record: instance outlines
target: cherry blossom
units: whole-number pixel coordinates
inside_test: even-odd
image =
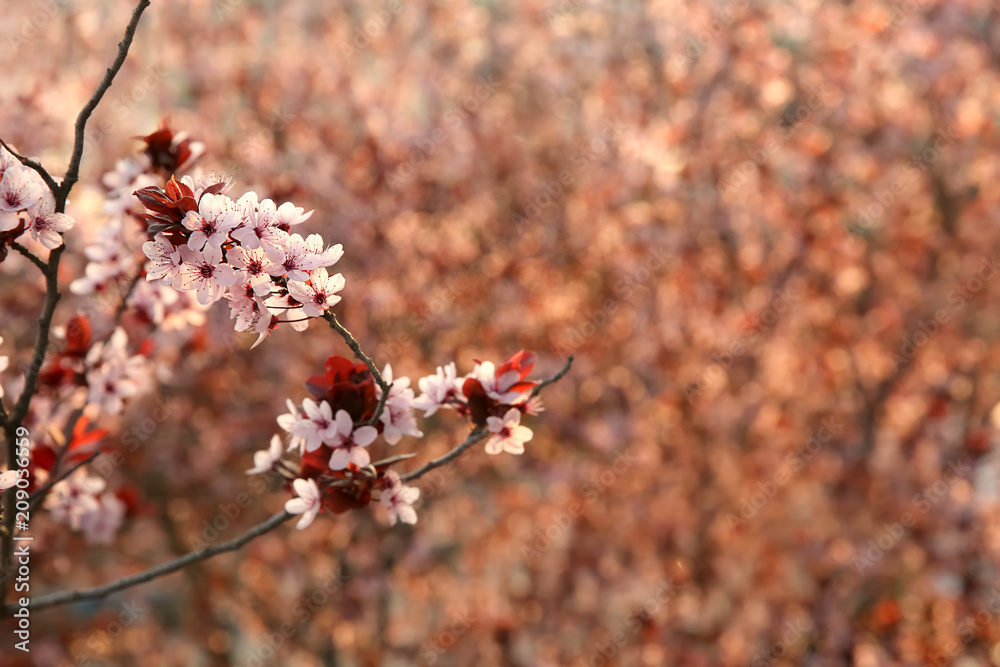
[[[37,174],[31,169],[22,165],[16,165],[5,169],[3,176],[0,180],[0,231],[8,231],[18,226],[19,222],[18,212],[26,210],[38,204],[45,192],[45,185],[40,182]]]
[[[370,463],[370,455],[365,449],[376,439],[378,432],[376,428],[371,426],[362,426],[356,429],[350,416],[345,410],[338,410],[336,417],[337,434],[329,444],[334,450],[329,463],[330,468],[335,471],[345,469],[351,463],[362,468]]]
[[[236,203],[242,219],[240,226],[231,232],[231,236],[244,248],[252,251],[262,247],[267,248],[276,248],[282,246],[286,241],[288,237],[287,231],[278,227],[276,223],[276,212],[273,203],[270,199],[266,199],[258,204],[256,193],[249,192]]]
[[[1,491],[14,487],[20,476],[18,472],[19,471],[9,470],[0,473],[0,491]]]
[[[313,479],[294,479],[293,487],[298,497],[286,501],[285,510],[291,514],[301,514],[302,516],[297,524],[297,529],[302,530],[311,524],[320,510],[321,502],[320,490]]]
[[[105,492],[94,505],[89,507],[78,516],[78,527],[89,544],[110,544],[121,525],[126,512],[126,505],[112,493]]]
[[[34,239],[50,250],[59,247],[63,242],[61,234],[74,227],[74,218],[62,213],[55,213],[55,203],[51,193],[46,193],[47,196],[42,197],[41,202],[29,211],[31,222],[29,228]]]
[[[532,439],[534,433],[528,428],[519,424],[521,413],[517,408],[510,408],[502,419],[492,416],[487,417],[488,430],[492,434],[485,445],[485,450],[488,454],[495,455],[503,451],[518,455],[524,453],[524,443]]]
[[[440,407],[449,407],[448,402],[458,394],[461,383],[457,379],[456,363],[452,362],[443,367],[437,367],[435,375],[430,375],[422,378],[417,382],[422,394],[412,401],[412,407],[426,411],[424,417],[432,416]]]
[[[257,474],[267,472],[273,469],[274,465],[281,457],[283,453],[283,448],[281,438],[277,435],[273,435],[268,449],[255,452],[253,457],[254,467],[246,471],[247,474]]]
[[[129,356],[126,351],[127,335],[123,329],[118,327],[107,342],[95,344],[87,354],[86,365],[90,368],[85,375],[89,389],[87,402],[100,407],[104,411],[110,414],[120,414],[123,408],[125,400],[138,394],[140,380],[144,379],[146,368],[146,361],[141,355]]]
[[[340,301],[341,297],[335,294],[345,286],[345,279],[338,273],[329,277],[325,268],[318,268],[311,274],[309,283],[294,281],[288,282],[288,290],[292,297],[302,304],[303,312],[310,317],[320,317],[328,309]]]
[[[235,269],[237,277],[236,284],[241,285],[249,285],[255,294],[263,296],[269,294],[272,290],[272,281],[269,272],[273,265],[261,248],[248,249],[243,246],[227,253],[227,259]]]
[[[183,289],[197,291],[198,302],[204,305],[208,305],[220,299],[225,287],[235,284],[237,277],[236,273],[231,266],[222,263],[222,253],[220,249],[207,244],[201,252],[182,246],[180,250],[183,263],[180,274]]]
[[[306,282],[309,278],[309,272],[320,266],[316,256],[306,244],[305,240],[298,234],[291,234],[285,244],[280,246],[268,247],[266,251],[273,264],[269,272],[272,276],[279,277],[285,275],[289,281]]]
[[[303,208],[296,206],[290,202],[285,202],[277,209],[274,221],[277,228],[285,232],[289,231],[291,227],[302,223],[309,219],[312,215],[314,211],[304,212]]]
[[[152,241],[146,241],[142,246],[143,251],[149,261],[146,266],[146,281],[160,280],[162,284],[180,286],[179,274],[183,264],[180,251],[172,245],[162,233],[156,235]]]
[[[80,468],[65,479],[55,484],[44,500],[44,507],[49,510],[56,521],[69,525],[73,529],[78,531],[81,527],[81,519],[87,514],[94,511],[99,511],[99,501],[97,495],[104,491],[106,484],[103,478],[90,476],[86,469]]]
[[[388,518],[390,525],[395,525],[399,521],[406,524],[417,524],[417,518],[416,510],[411,506],[419,499],[420,489],[403,485],[399,475],[394,471],[388,470],[383,479],[383,488],[380,500],[382,504],[388,508]]]
[[[235,204],[227,197],[223,195],[214,195],[209,193],[201,196],[198,212],[188,212],[183,221],[184,226],[193,232],[188,239],[187,247],[194,251],[200,251],[207,245],[216,249],[220,249],[231,231],[240,223],[236,210]]]
[[[520,375],[515,371],[507,371],[500,378],[496,378],[496,367],[492,362],[486,361],[477,364],[473,371],[468,377],[479,381],[488,396],[501,404],[515,404],[527,398],[527,393],[520,391],[510,391],[520,380]]]
[[[337,439],[338,425],[333,418],[332,408],[326,401],[316,402],[308,397],[303,402],[304,418],[299,419],[292,427],[292,434],[303,440],[305,451],[313,451],[317,449],[323,444],[329,444]]]
[[[414,392],[410,387],[410,378],[404,377],[394,380],[391,365],[387,363],[382,374],[384,380],[391,385],[385,407],[380,419],[384,426],[383,431],[383,436],[388,444],[393,445],[399,442],[403,435],[409,435],[415,437],[422,437],[423,433],[418,429],[413,411]],[[377,397],[381,398],[382,392],[381,388],[376,386]]]

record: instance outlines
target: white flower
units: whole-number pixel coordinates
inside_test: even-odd
[[[189,211],[183,220],[183,225],[194,233],[189,237],[187,247],[194,251],[201,251],[207,244],[213,248],[220,249],[231,231],[240,223],[234,202],[224,195],[204,194],[201,198],[198,212]]]
[[[391,525],[395,525],[397,520],[410,525],[417,523],[416,510],[411,506],[419,499],[420,490],[414,487],[404,486],[398,474],[391,470],[386,472],[383,482],[384,486],[380,500],[388,509],[388,518]]]
[[[182,289],[189,291],[197,291],[198,302],[204,305],[208,305],[220,299],[226,287],[233,285],[236,281],[237,276],[232,267],[227,264],[222,263],[222,253],[220,249],[207,244],[203,251],[195,251],[183,245],[180,250],[183,263],[180,274]]]
[[[387,364],[382,372],[383,379],[390,384],[389,396],[379,420],[384,424],[383,436],[388,444],[393,445],[399,442],[403,434],[421,438],[424,434],[418,429],[412,407],[414,393],[410,386],[409,378],[403,377],[393,381],[391,364]],[[382,392],[381,387],[376,385],[377,398],[381,398]]]
[[[73,530],[79,530],[81,526],[81,520],[84,515],[99,509],[97,495],[105,490],[105,481],[100,477],[90,477],[88,472],[81,467],[71,475],[54,486],[46,497],[43,506],[50,511],[56,521],[68,524]]]
[[[310,398],[306,398],[303,402],[303,409],[305,417],[296,422],[292,427],[292,433],[303,440],[305,444],[305,451],[314,451],[324,444],[329,444],[337,440],[338,427],[337,423],[333,418],[331,405],[325,400],[318,404]]]
[[[0,491],[1,491],[14,487],[20,476],[18,471],[8,470],[0,473]]]
[[[97,503],[79,516],[79,530],[84,533],[86,541],[91,544],[110,544],[121,525],[126,512],[126,505],[112,493],[106,492],[98,499]]]
[[[297,225],[302,223],[309,219],[313,213],[312,210],[305,213],[303,208],[294,206],[291,202],[285,202],[276,210],[275,222],[276,226],[283,231],[288,232],[291,226]]]
[[[278,227],[274,204],[271,200],[266,199],[258,205],[255,193],[249,193],[241,198],[237,204],[242,218],[242,224],[230,234],[243,248],[254,250],[262,247],[267,248],[273,248],[281,246],[287,241],[288,233]]]
[[[362,426],[356,429],[350,416],[345,410],[338,410],[336,417],[337,434],[329,444],[334,450],[329,463],[330,468],[335,471],[346,469],[350,463],[360,467],[367,466],[370,462],[370,456],[364,448],[370,445],[377,438],[377,428],[370,426]]]
[[[315,255],[310,252],[303,238],[298,234],[291,234],[282,245],[266,248],[267,254],[273,265],[269,272],[274,277],[285,275],[289,281],[306,282],[309,278],[309,271],[319,267]]]
[[[290,442],[288,450],[298,449],[300,453],[304,451],[305,440],[293,433],[293,426],[301,419],[298,411],[294,404],[290,399],[286,399],[286,404],[289,412],[278,416],[277,421],[278,425],[285,431],[291,434]]]
[[[257,474],[267,472],[273,469],[275,463],[281,458],[283,451],[281,439],[278,435],[274,435],[271,440],[269,449],[255,452],[253,457],[254,467],[246,471],[246,474]]]
[[[256,295],[266,296],[272,291],[272,282],[269,270],[273,265],[262,248],[250,249],[241,247],[230,250],[227,254],[227,259],[236,270],[237,278],[236,284],[250,285]]]
[[[0,182],[0,231],[8,231],[18,226],[19,222],[18,212],[25,210],[39,204],[45,192],[45,185],[40,182],[36,173],[31,169],[22,165],[15,165],[6,169]]]
[[[451,407],[446,404],[450,398],[458,395],[459,388],[455,363],[452,362],[443,367],[437,367],[436,374],[421,378],[418,382],[422,394],[411,403],[413,407],[425,411],[425,417],[433,415],[441,407]]]
[[[319,489],[313,479],[294,479],[293,487],[298,497],[288,500],[285,505],[286,512],[293,514],[301,514],[302,516],[297,524],[297,528],[301,530],[309,526],[313,521],[319,512],[321,500]]]
[[[51,193],[47,193],[48,196],[44,196],[38,206],[29,211],[29,215],[32,219],[30,229],[33,238],[50,250],[59,247],[63,241],[60,234],[69,230],[74,226],[74,219],[66,214],[54,212],[55,206]]]
[[[519,374],[513,370],[508,372],[498,379],[495,374],[495,365],[491,362],[487,361],[477,364],[472,373],[468,376],[479,381],[489,397],[503,404],[515,404],[527,398],[528,392],[507,391],[520,380]]]
[[[173,246],[163,233],[155,235],[154,240],[143,242],[142,249],[149,261],[146,268],[146,280],[150,281],[159,279],[163,285],[171,285],[177,278],[182,265],[181,254],[179,250]]]
[[[340,273],[329,277],[325,268],[319,268],[312,272],[309,283],[294,281],[288,282],[288,290],[292,297],[303,304],[303,309],[306,315],[312,317],[321,317],[325,310],[339,302],[342,298],[334,294],[344,288],[345,280]]]
[[[129,356],[126,349],[128,340],[125,331],[119,326],[106,343],[96,343],[87,354],[86,365],[91,368],[85,373],[89,390],[87,402],[96,405],[109,414],[119,414],[124,406],[124,400],[137,394],[140,380],[146,369],[145,359],[141,355]]]
[[[489,454],[494,455],[504,451],[513,454],[522,454],[524,450],[524,443],[532,439],[533,433],[529,428],[519,425],[521,412],[516,408],[511,408],[502,419],[492,416],[487,417],[488,430],[492,434],[486,444],[485,451]]]
[[[343,249],[341,244],[337,244],[328,248],[324,249],[324,242],[322,238],[319,234],[310,234],[305,242],[305,246],[307,254],[307,261],[310,265],[310,269],[329,266],[337,262],[343,255]]]

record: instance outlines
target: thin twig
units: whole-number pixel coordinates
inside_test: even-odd
[[[411,481],[419,478],[434,469],[447,464],[459,456],[478,442],[482,440],[488,435],[488,431],[482,426],[478,426],[468,435],[465,441],[445,455],[437,459],[431,461],[416,470],[401,477],[402,481]]]
[[[382,392],[382,395],[376,407],[375,414],[364,424],[369,425],[376,424],[384,409],[391,387],[383,378],[371,358],[363,352],[358,342],[346,328],[341,325],[332,311],[328,311],[322,318],[328,321],[331,327],[340,334],[358,359],[362,361],[369,369]]]
[[[57,605],[100,599],[113,593],[154,579],[207,559],[218,554],[236,550],[253,539],[270,531],[294,516],[285,511],[269,518],[233,540],[211,547],[207,547],[131,576],[106,585],[84,590],[62,592],[53,594],[29,601],[28,608],[35,610]],[[422,467],[400,478],[405,481],[412,481],[439,467],[447,464],[462,454],[489,434],[485,427],[477,426],[466,438],[464,442],[445,455],[428,463]],[[572,356],[562,371],[539,384],[535,393],[543,387],[557,381],[566,375],[572,363]],[[6,605],[3,609],[4,615],[9,615],[18,609],[18,605]]]
[[[26,247],[16,241],[11,241],[10,245],[12,248],[28,259],[34,264],[46,275],[49,270],[48,265],[36,255],[33,253]]]
[[[562,370],[555,375],[541,382],[535,387],[530,396],[532,398],[538,395],[543,388],[563,378],[570,370],[575,358],[573,355],[570,355],[567,360]]]
[[[140,0],[133,12],[123,38],[119,45],[117,56],[106,72],[104,77],[90,99],[80,112],[75,123],[75,139],[73,151],[66,174],[62,181],[59,191],[56,197],[56,212],[64,212],[65,203],[70,191],[78,179],[80,166],[85,142],[85,131],[87,122],[106,92],[112,84],[115,77],[126,59],[143,11],[150,5],[150,0]]]
[[[38,173],[54,196],[59,194],[60,185],[56,183],[54,179],[44,167],[38,162],[19,154],[15,151],[0,137],[0,144],[24,165],[32,169]]]
[[[100,454],[100,452],[94,452],[88,458],[73,465],[57,476],[52,478],[48,481],[33,494],[29,498],[29,511],[35,510],[39,504],[41,504],[52,487],[68,477],[78,469],[94,461]]]
[[[271,517],[237,538],[214,546],[210,546],[139,573],[102,586],[93,588],[52,594],[31,600],[28,606],[32,611],[58,605],[100,599],[114,593],[177,571],[187,566],[207,559],[219,554],[237,550],[250,541],[271,531],[295,516],[285,511]],[[7,605],[4,610],[7,616],[20,607],[16,605]]]

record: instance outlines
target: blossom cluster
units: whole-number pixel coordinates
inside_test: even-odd
[[[478,362],[472,372],[459,379],[454,362],[417,381],[422,394],[418,398],[406,377],[394,378],[390,364],[385,367],[381,378],[390,387],[383,403],[383,391],[366,365],[335,355],[326,359],[323,375],[309,378],[305,384],[312,397],[304,399],[300,406],[287,399],[288,412],[277,417],[277,423],[287,436],[288,450],[300,456],[299,464],[284,461],[280,436],[273,436],[269,449],[254,453],[254,467],[247,471],[250,475],[278,469],[289,479],[289,487],[297,495],[286,503],[286,511],[301,515],[298,528],[306,528],[323,509],[338,513],[367,506],[376,490],[380,501],[388,510],[389,522],[417,523],[417,515],[412,505],[419,499],[419,490],[405,485],[398,473],[388,467],[400,458],[372,462],[369,450],[380,434],[388,445],[395,445],[405,436],[422,437],[416,422],[415,409],[432,416],[441,408],[453,410],[490,434],[485,447],[489,454],[524,453],[524,443],[531,439],[532,431],[519,423],[522,413],[536,414],[543,408],[532,392],[539,383],[526,379],[536,362],[534,353],[520,351],[498,366],[491,362]]]
[[[113,540],[128,510],[126,503],[115,494],[106,490],[106,481],[98,476],[92,476],[85,470],[81,468],[65,479],[55,484],[45,499],[44,507],[50,511],[55,520],[83,533],[88,543],[99,544],[108,544]]]
[[[5,258],[7,241],[17,239],[27,232],[37,241],[50,250],[62,246],[62,234],[74,226],[74,219],[63,213],[56,213],[54,196],[36,171],[24,165],[10,152],[0,145],[0,262]]]
[[[260,335],[255,346],[282,321],[298,331],[307,328],[309,318],[320,317],[342,298],[336,294],[345,286],[342,274],[330,274],[327,269],[343,256],[342,245],[327,246],[319,233],[304,237],[292,229],[309,219],[313,213],[288,202],[279,205],[250,191],[235,201],[226,195],[232,184],[226,179],[184,177],[170,180],[163,189],[152,185],[134,192],[148,211],[142,217],[147,221],[150,240],[142,245],[148,261],[146,280],[157,280],[180,291],[196,293],[198,302],[206,306],[226,298],[238,332],[251,330]]]

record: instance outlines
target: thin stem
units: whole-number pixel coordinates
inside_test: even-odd
[[[363,352],[358,342],[348,330],[341,325],[332,311],[328,311],[322,318],[329,322],[331,327],[340,334],[358,359],[365,363],[382,392],[382,395],[371,418],[364,424],[371,425],[377,423],[384,409],[391,387],[383,378],[371,358]]]
[[[475,444],[483,439],[489,434],[483,426],[478,426],[469,434],[464,442],[445,455],[437,459],[431,461],[416,470],[401,477],[402,481],[411,481],[419,478],[434,469],[447,464],[459,456]]]
[[[147,582],[218,554],[236,550],[253,539],[270,531],[294,516],[285,511],[269,518],[237,538],[213,547],[208,547],[103,586],[90,589],[57,593],[29,601],[29,608],[35,610],[52,606],[99,599],[118,591]],[[464,442],[442,457],[433,460],[416,470],[401,477],[402,481],[411,481],[420,478],[428,472],[451,462],[489,434],[485,427],[477,426],[466,438]],[[535,393],[541,388],[559,380],[568,372],[572,362],[571,356],[562,371],[539,384]],[[18,605],[6,605],[2,611],[8,616],[18,609]]]
[[[38,173],[54,196],[58,196],[60,186],[43,166],[38,162],[19,154],[15,151],[0,137],[0,144],[24,165],[32,169]]]
[[[77,181],[84,148],[86,124],[106,92],[112,84],[115,77],[125,61],[136,32],[142,13],[150,4],[150,0],[140,0],[134,10],[122,40],[118,45],[119,49],[115,59],[90,99],[80,112],[75,123],[75,139],[73,151],[67,171],[56,196],[57,212],[64,212],[66,199]]]
[[[73,465],[59,475],[52,478],[29,497],[29,511],[35,510],[44,500],[49,491],[57,484],[68,477],[78,469],[94,461],[100,454],[100,452],[94,452],[88,458]]]
[[[46,263],[24,246],[16,241],[11,241],[10,245],[12,248],[27,258],[41,270],[43,274],[47,274],[49,268]]]
[[[250,541],[273,530],[296,515],[283,512],[271,517],[237,538],[214,546],[210,546],[139,573],[102,586],[93,588],[52,594],[31,600],[27,607],[33,611],[57,605],[100,599],[114,593],[177,571],[185,567],[207,559],[219,554],[237,550]],[[10,615],[17,609],[17,605],[7,605],[4,610],[6,615]]]
[[[530,396],[532,398],[538,395],[543,388],[562,379],[570,370],[575,358],[573,355],[570,355],[562,370],[555,375],[541,382],[535,387]]]

